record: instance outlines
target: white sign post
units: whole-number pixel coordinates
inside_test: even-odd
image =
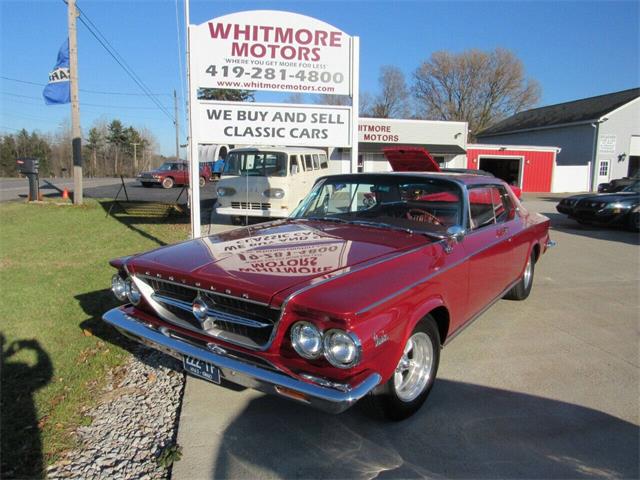
[[[356,171],[358,150],[359,40],[320,20],[289,12],[262,10],[232,13],[197,25],[188,25],[189,111],[189,158],[191,173],[191,221],[193,239],[200,236],[198,144],[203,142],[231,144],[352,147],[352,171]],[[296,105],[199,101],[196,92],[201,88],[256,90],[321,94],[347,95],[352,97],[352,106]],[[187,0],[186,15],[189,24]]]

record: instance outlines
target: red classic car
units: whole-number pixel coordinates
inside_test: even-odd
[[[486,176],[456,174],[398,173],[333,175],[319,179],[307,196],[288,219],[250,226],[111,261],[118,271],[112,279],[112,289],[117,298],[128,303],[103,315],[104,320],[137,341],[183,360],[186,371],[216,383],[230,382],[285,397],[337,414],[364,397],[391,419],[402,419],[414,413],[424,402],[435,380],[441,348],[501,297],[524,300],[531,290],[536,262],[553,243],[549,238],[549,219],[525,210],[504,181]]]
[[[141,183],[143,187],[152,187],[155,185],[161,185],[164,189],[169,189],[175,186],[181,186],[189,183],[188,163],[183,162],[164,162],[161,166],[154,170],[138,174],[137,178]],[[200,164],[200,174],[199,183],[200,187],[204,187],[208,179],[212,178],[210,165]]]

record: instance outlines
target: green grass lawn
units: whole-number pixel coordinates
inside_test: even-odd
[[[185,218],[164,222],[156,218],[139,218],[107,216],[103,204],[89,199],[82,207],[12,202],[0,204],[0,339],[2,350],[2,380],[0,412],[2,469],[0,477],[42,477],[44,468],[66,450],[77,446],[72,431],[79,425],[91,421],[82,412],[95,403],[108,370],[126,360],[128,353],[121,347],[127,343],[100,320],[101,313],[117,304],[109,290],[111,275],[115,272],[107,263],[109,259],[150,249],[187,238],[189,228]]]

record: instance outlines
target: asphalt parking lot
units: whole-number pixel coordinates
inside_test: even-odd
[[[559,244],[536,264],[534,291],[526,302],[500,301],[443,350],[437,383],[421,412],[401,423],[387,423],[372,418],[358,407],[334,417],[279,398],[270,397],[250,390],[232,391],[188,377],[178,434],[184,457],[173,466],[173,479],[234,478],[404,478],[425,477],[590,478],[599,477],[638,478],[639,424],[638,288],[639,258],[639,236],[631,232],[580,226],[555,212],[556,198],[527,197],[525,205],[552,218],[552,236]],[[215,223],[212,232],[231,228]]]

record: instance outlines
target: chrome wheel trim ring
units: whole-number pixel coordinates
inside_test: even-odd
[[[394,373],[393,384],[395,392],[399,399],[404,402],[410,402],[414,400],[423,392],[432,376],[434,363],[434,356],[433,345],[428,335],[423,332],[416,332],[408,340],[406,344],[401,358]]]
[[[529,258],[528,262],[525,268],[523,279],[524,279],[524,286],[526,290],[529,286],[532,280],[533,268],[531,258]]]

